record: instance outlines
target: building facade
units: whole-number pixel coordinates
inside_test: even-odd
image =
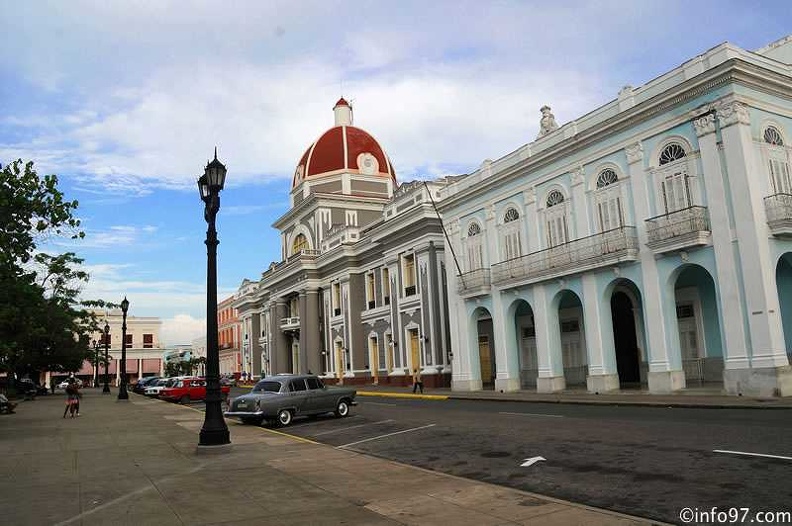
[[[241,325],[239,321],[237,309],[232,306],[236,298],[233,296],[225,299],[218,304],[218,334],[219,356],[219,368],[220,374],[234,374],[242,372],[241,332]]]
[[[633,386],[667,394],[689,386],[716,385],[733,395],[792,396],[792,374],[788,357],[792,343],[792,37],[788,37],[753,53],[724,43],[638,88],[624,87],[614,101],[559,127],[549,107],[543,107],[539,137],[442,189],[439,206],[463,271],[448,273],[454,389],[462,391],[486,389],[552,392],[575,386],[597,393]],[[448,250],[446,266],[454,265]]]
[[[281,232],[282,260],[271,264],[258,281],[244,280],[233,300],[241,325],[242,371],[255,377],[280,373],[318,373],[331,382],[407,384],[413,371],[420,369],[428,385],[449,384],[450,341],[445,290],[445,243],[441,221],[433,203],[448,180],[397,185],[395,173],[385,150],[368,132],[352,125],[352,109],[342,97],[334,107],[335,124],[310,145],[297,164],[290,194],[291,208],[272,225]]]

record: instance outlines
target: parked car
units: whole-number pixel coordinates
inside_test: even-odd
[[[151,383],[145,387],[144,394],[151,397],[157,397],[162,390],[170,384],[176,381],[175,379],[167,378],[163,378]]]
[[[231,375],[225,375],[220,377],[220,381],[221,385],[227,386],[234,387],[238,384],[235,377]]]
[[[69,386],[70,380],[66,379],[61,382],[57,385],[57,388],[61,389],[65,389]],[[76,382],[77,388],[82,388],[83,386],[83,382],[79,378],[75,378],[71,380],[71,382]]]
[[[152,385],[156,382],[162,378],[159,377],[144,377],[137,381],[132,387],[132,392],[139,394],[145,394],[145,388]]]
[[[40,385],[36,383],[30,378],[24,378],[16,381],[16,389],[18,393],[28,396],[44,395],[48,394],[48,390],[46,386]]]
[[[159,399],[186,404],[195,400],[204,400],[206,396],[206,380],[203,378],[184,378],[177,381],[161,390],[159,394]],[[228,395],[230,391],[230,386],[221,386],[221,392],[224,397]]]
[[[262,379],[253,388],[250,393],[234,398],[230,404],[230,410],[224,413],[227,417],[241,418],[242,423],[260,425],[264,420],[273,421],[282,426],[290,425],[294,417],[315,415],[332,412],[338,417],[347,417],[351,406],[355,405],[356,389],[342,387],[327,387],[316,375],[277,375]]]

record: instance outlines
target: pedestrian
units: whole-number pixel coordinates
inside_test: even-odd
[[[413,369],[413,391],[414,395],[419,388],[422,395],[423,393],[423,384],[420,369]]]
[[[68,413],[72,419],[79,414],[79,400],[80,394],[76,382],[70,381],[66,388],[67,399],[66,400],[66,406],[64,410],[63,417],[64,419]]]
[[[51,392],[54,396],[56,387],[55,380],[51,378],[50,382],[50,386]]]

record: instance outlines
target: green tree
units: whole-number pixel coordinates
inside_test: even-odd
[[[0,288],[0,370],[9,373],[9,379],[43,370],[62,371],[76,371],[92,352],[89,346],[89,336],[98,329],[98,321],[90,309],[116,306],[102,301],[81,301],[78,295],[90,276],[80,268],[83,261],[72,252],[56,255],[50,255],[40,251],[40,245],[56,237],[83,238],[79,219],[74,216],[79,202],[66,200],[58,187],[58,179],[56,175],[39,176],[30,162],[24,164],[18,160],[6,166],[0,166]]]

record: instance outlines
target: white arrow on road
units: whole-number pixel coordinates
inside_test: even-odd
[[[522,467],[526,467],[530,466],[539,461],[545,461],[546,459],[540,456],[535,456],[537,457],[532,457],[525,460],[521,465]]]

